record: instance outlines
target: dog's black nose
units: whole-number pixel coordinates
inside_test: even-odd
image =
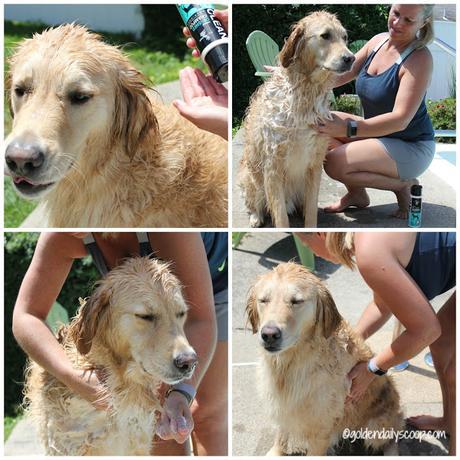
[[[261,335],[262,339],[266,345],[272,347],[278,345],[281,340],[281,336],[282,336],[281,330],[277,327],[273,326],[264,326],[261,330]]]
[[[188,372],[193,369],[196,365],[198,360],[196,353],[192,352],[188,353],[182,353],[177,356],[174,360],[174,364],[176,368],[183,372]]]
[[[355,60],[355,56],[351,54],[347,54],[342,56],[342,59],[345,64],[352,64]]]
[[[40,150],[38,146],[28,144],[24,145],[13,142],[6,148],[5,159],[6,163],[10,171],[18,175],[28,175],[38,169],[43,165],[45,158],[44,153]]]

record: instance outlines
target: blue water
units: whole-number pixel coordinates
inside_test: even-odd
[[[454,152],[437,152],[438,155],[443,159],[447,161],[453,165],[454,166],[456,166],[456,153]]]

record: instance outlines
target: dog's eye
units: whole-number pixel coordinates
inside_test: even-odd
[[[147,321],[153,322],[156,318],[155,315],[149,314],[136,314],[135,316],[140,319]]]
[[[75,105],[80,105],[84,104],[89,101],[92,97],[92,95],[84,93],[76,92],[74,92],[69,95],[70,102]]]
[[[22,97],[26,94],[26,90],[25,88],[20,86],[16,86],[14,89],[14,92],[17,97]]]
[[[186,313],[185,311],[181,311],[183,312],[178,312],[180,313],[176,314],[176,317],[180,319],[181,318],[185,317]]]
[[[304,303],[304,300],[302,299],[295,298],[291,300],[291,304],[294,305],[298,305]]]
[[[327,40],[329,40],[331,38],[331,34],[329,32],[325,32],[327,33],[324,33],[320,35],[322,39]]]
[[[268,298],[261,298],[257,300],[259,301],[258,302],[262,304],[264,304],[268,303]]]
[[[342,37],[344,42],[347,42],[348,38],[347,35],[345,35]]]

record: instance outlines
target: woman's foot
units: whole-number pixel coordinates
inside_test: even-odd
[[[413,179],[409,180],[403,181],[404,185],[400,190],[394,192],[396,196],[398,204],[398,208],[391,216],[401,219],[407,219],[408,217],[409,208],[411,196],[410,192],[412,185],[418,185],[419,183],[417,179]]]
[[[427,431],[439,430],[446,431],[447,434],[449,434],[447,431],[448,425],[446,420],[442,417],[436,417],[428,415],[420,415],[407,418],[407,422],[412,426],[420,430]]]
[[[324,208],[324,212],[329,213],[338,213],[343,211],[350,207],[364,208],[370,205],[370,200],[368,195],[364,188],[356,192],[349,192],[345,195],[337,202],[331,205]]]

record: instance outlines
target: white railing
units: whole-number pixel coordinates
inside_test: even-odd
[[[455,48],[452,47],[443,41],[437,38],[436,37],[433,41],[433,44],[437,46],[441,49],[447,53],[451,56],[454,57],[456,56],[456,52]]]

